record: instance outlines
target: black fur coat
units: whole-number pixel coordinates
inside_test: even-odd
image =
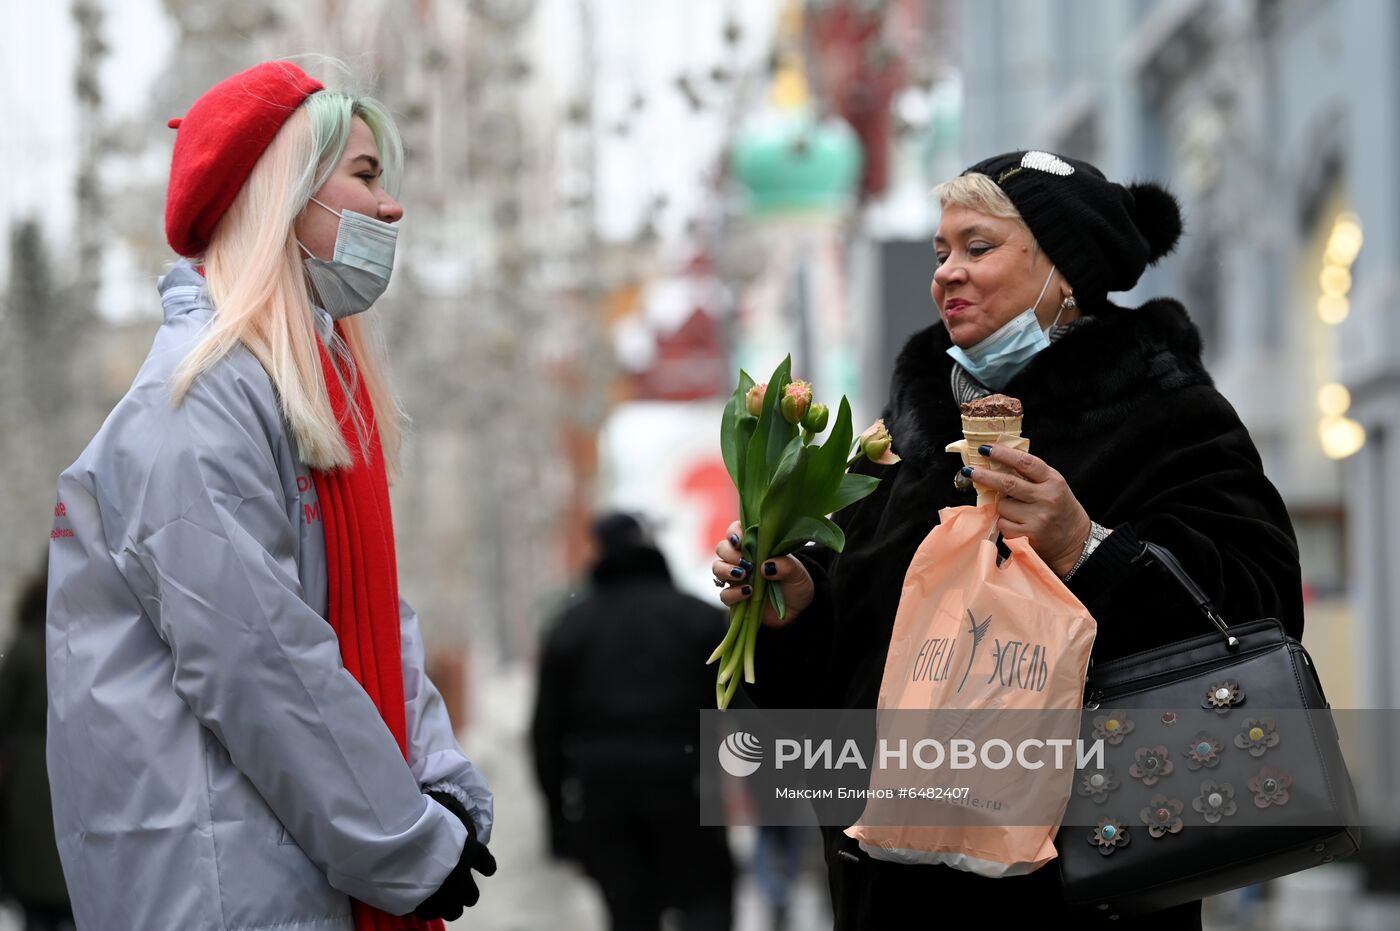
[[[1091,518],[1114,531],[1073,577],[1070,587],[1099,623],[1092,657],[1098,662],[1202,633],[1208,624],[1157,571],[1132,565],[1144,539],[1168,547],[1232,623],[1274,616],[1297,638],[1302,632],[1301,578],[1293,529],[1283,502],[1265,475],[1249,434],[1202,366],[1200,335],[1178,302],[1157,299],[1140,307],[1095,315],[1043,351],[1003,391],[1023,401],[1030,451],[1062,473]],[[758,706],[801,708],[874,708],[905,570],[942,508],[974,504],[975,494],[955,490],[952,480],[962,461],[943,447],[961,437],[960,411],[950,392],[949,337],[940,322],[911,337],[899,356],[884,417],[901,463],[879,467],[862,460],[857,469],[883,479],[875,493],[836,515],[848,538],[842,554],[810,548],[802,554],[817,583],[817,600],[788,628],[761,630],[757,648],[758,683],[747,691]],[[824,830],[838,929],[889,927],[923,901],[946,903],[933,913],[947,919],[946,902],[998,903],[995,923],[1011,924],[1019,916],[1042,923],[1062,907],[1053,868],[1015,879],[988,880],[944,867],[904,866],[869,859],[835,826]],[[1135,923],[1136,927],[1199,928],[1198,905],[1158,915],[1161,924]],[[1082,926],[1082,916],[1064,916]]]

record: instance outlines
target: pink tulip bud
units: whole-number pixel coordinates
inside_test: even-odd
[[[760,416],[767,386],[767,383],[759,383],[750,388],[746,396],[747,411],[754,416]]]
[[[898,457],[891,452],[892,438],[882,419],[875,422],[872,426],[862,433],[858,441],[861,452],[874,463],[887,465],[900,461]]]
[[[784,417],[789,423],[799,424],[806,415],[810,407],[812,399],[812,387],[810,383],[805,381],[794,381],[786,386],[781,403],[781,409]]]

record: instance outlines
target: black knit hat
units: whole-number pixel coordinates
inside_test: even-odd
[[[1041,151],[1019,151],[988,158],[963,172],[988,175],[1011,200],[1039,244],[1070,285],[1082,310],[1090,312],[1107,308],[1106,294],[1131,289],[1147,267],[1172,251],[1183,229],[1178,202],[1164,187],[1151,183],[1137,183],[1125,186],[1106,180],[1101,171],[1086,162]]]

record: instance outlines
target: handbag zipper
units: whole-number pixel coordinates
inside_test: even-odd
[[[1242,645],[1239,640],[1230,634],[1218,617],[1211,612],[1207,615],[1226,637],[1227,644],[1233,654],[1232,659],[1238,660],[1259,652],[1267,652],[1274,644],[1260,646],[1246,652],[1237,652]],[[1136,693],[1159,683],[1170,681],[1180,671],[1171,671],[1131,682],[1132,689],[1114,694],[1116,698]],[[1097,710],[1107,696],[1107,690],[1099,689],[1090,693],[1083,706],[1087,710]],[[1306,650],[1296,643],[1290,645],[1285,639],[1285,646],[1292,653],[1298,653],[1310,668],[1312,665]],[[1122,658],[1125,661],[1139,660],[1151,653],[1158,652],[1154,650]],[[1088,669],[1093,670],[1095,664],[1091,656]]]
[[[1133,680],[1125,690],[1113,692],[1113,698],[1117,699],[1149,689],[1157,685],[1169,682],[1182,677],[1182,670],[1172,670],[1149,677]],[[1104,699],[1108,697],[1108,690],[1094,690],[1086,701],[1084,707],[1088,710],[1096,710]],[[1230,658],[1235,662],[1257,654],[1269,652],[1275,645],[1271,644],[1259,647],[1246,653],[1238,653]],[[1302,651],[1303,655],[1306,659],[1306,652]],[[1227,665],[1234,665],[1233,661]]]

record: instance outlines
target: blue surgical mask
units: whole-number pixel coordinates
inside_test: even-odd
[[[946,352],[979,382],[995,391],[1000,391],[1027,366],[1035,355],[1050,345],[1047,333],[1040,328],[1035,308],[1044,296],[1054,272],[1053,267],[1034,305],[979,342],[965,350],[954,345]]]
[[[337,214],[340,219],[332,260],[327,261],[311,255],[304,245],[306,270],[322,307],[336,320],[365,311],[382,295],[389,283],[394,258],[397,230],[392,224],[349,210],[342,210]],[[333,213],[337,213],[313,197],[311,201]]]

